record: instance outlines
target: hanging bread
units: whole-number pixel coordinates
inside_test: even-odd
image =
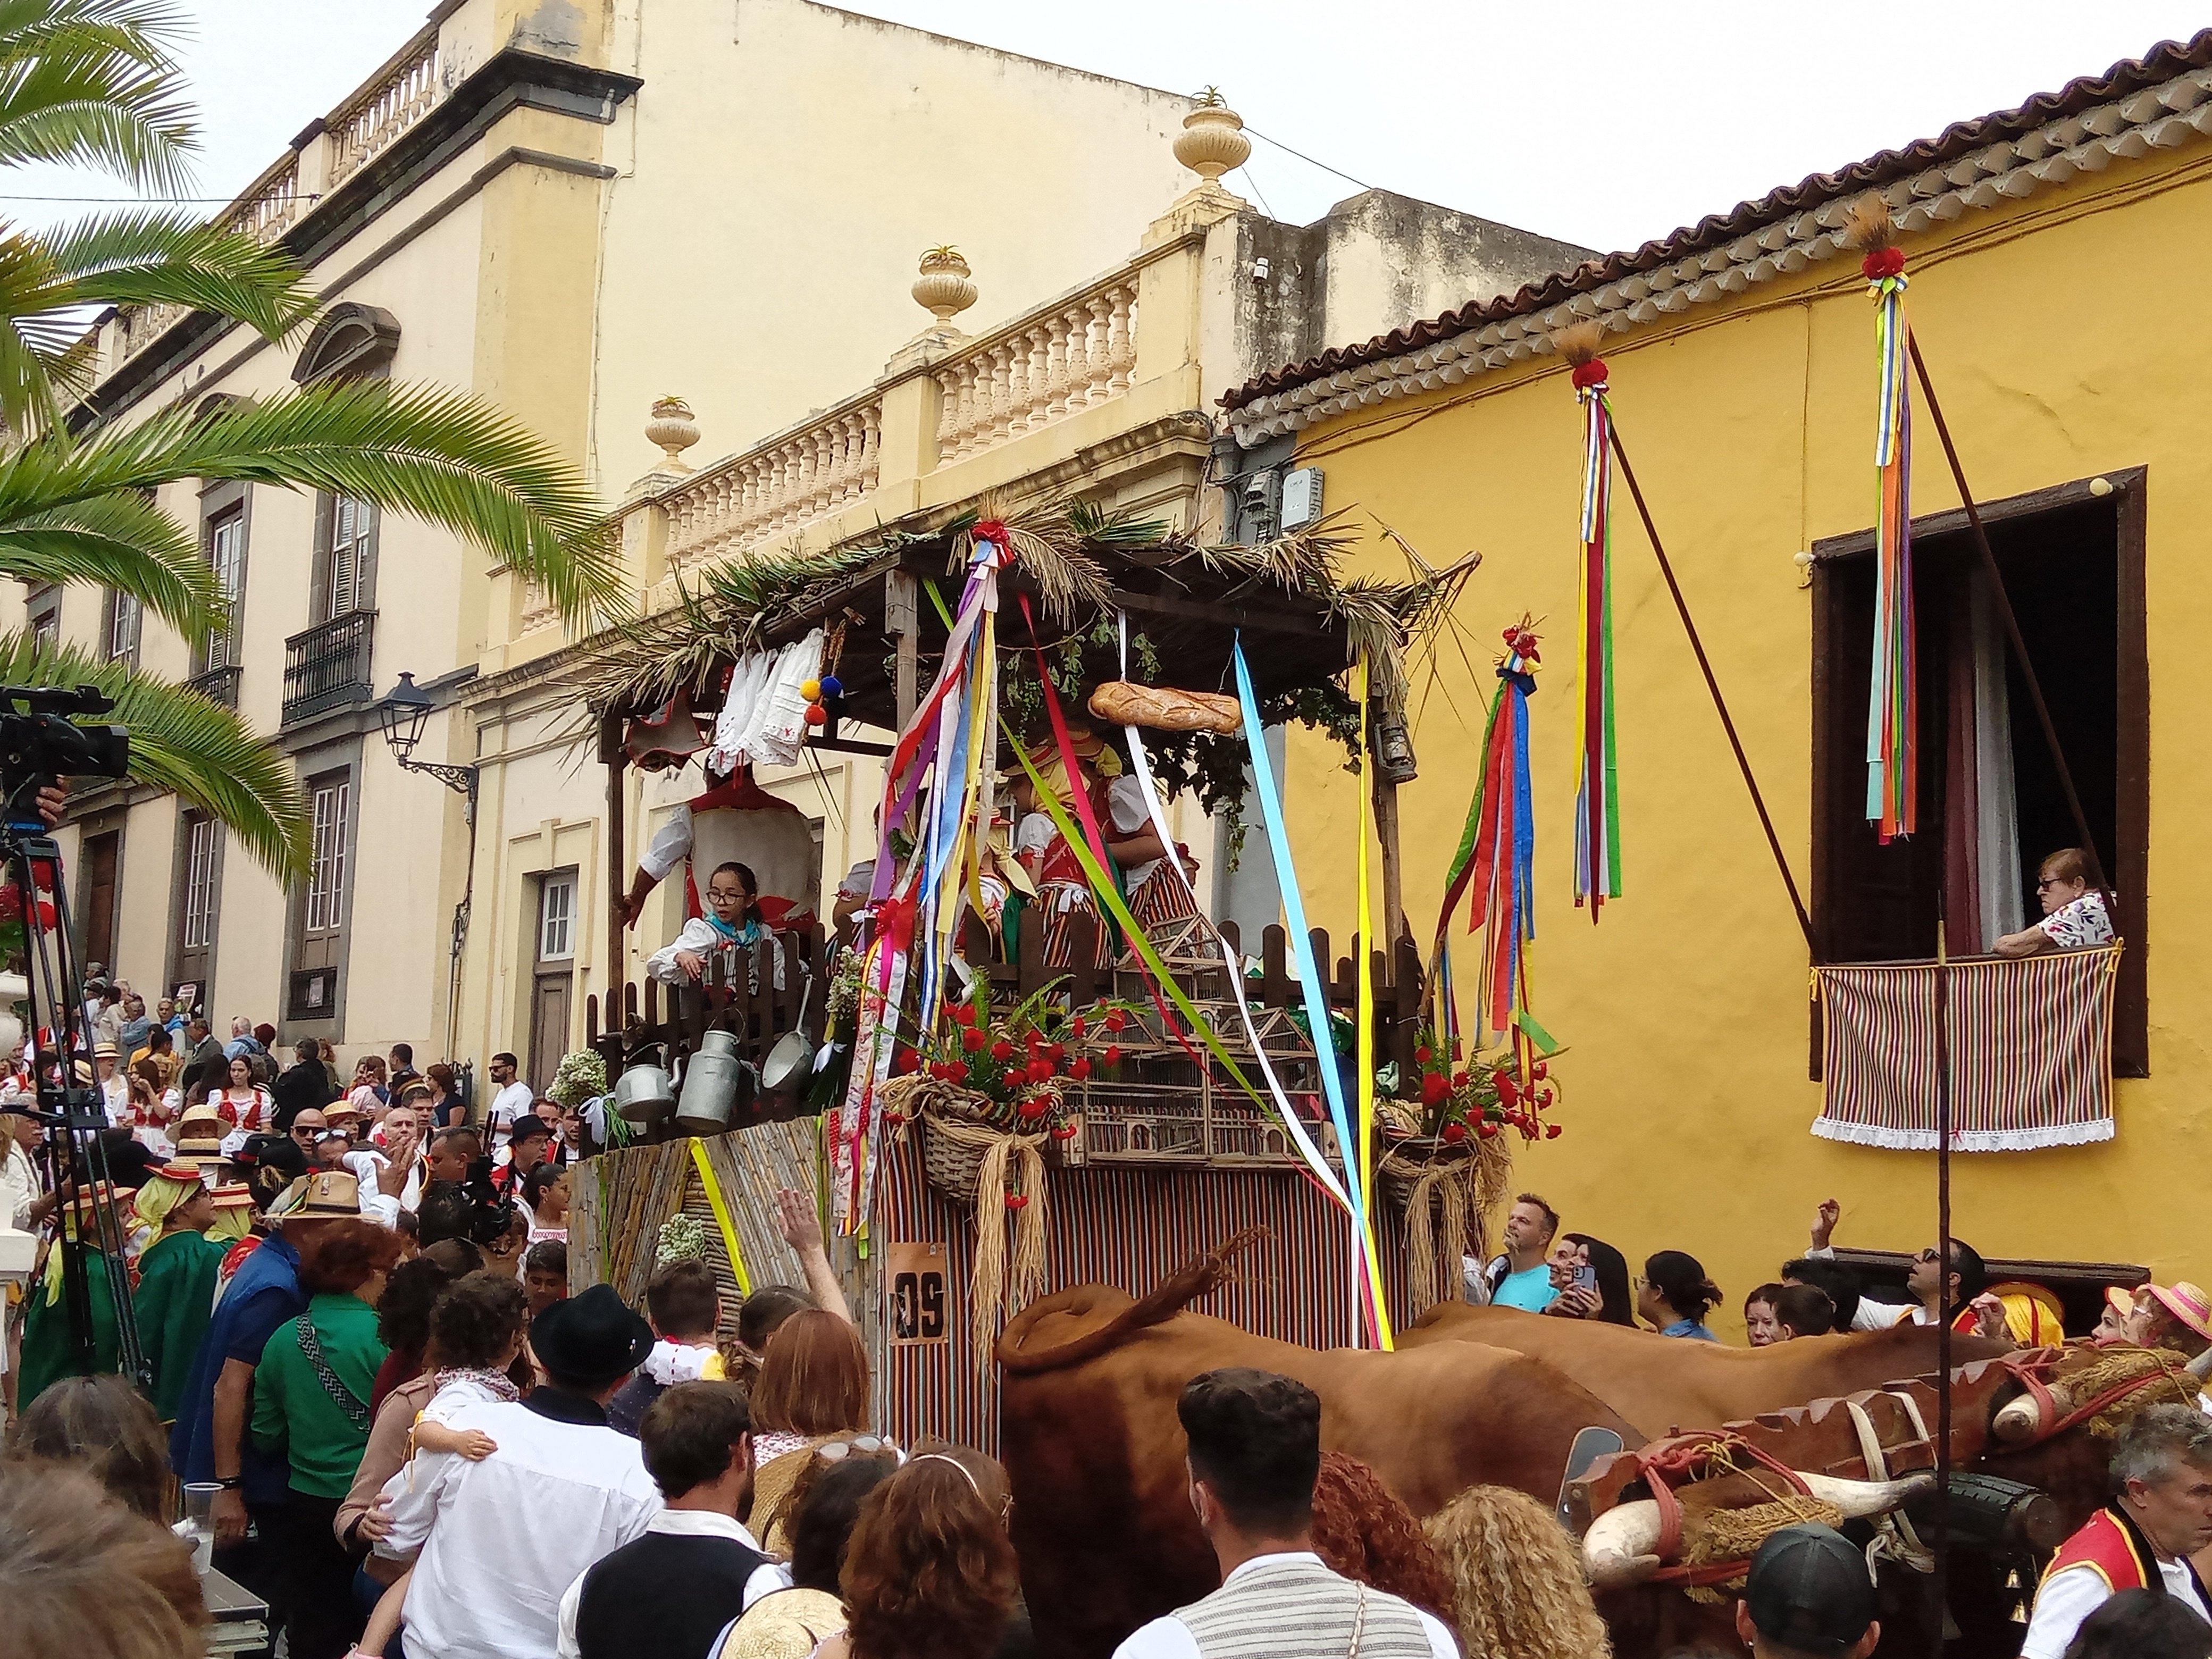
[[[1241,708],[1236,697],[1195,692],[1169,687],[1154,687],[1123,681],[1103,683],[1091,694],[1088,705],[1091,714],[1116,725],[1133,725],[1178,732],[1207,731],[1233,734],[1241,728]]]

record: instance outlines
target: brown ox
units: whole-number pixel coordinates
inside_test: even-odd
[[[1322,1444],[1364,1462],[1415,1514],[1426,1516],[1477,1483],[1511,1486],[1552,1503],[1575,1434],[1588,1425],[1607,1426],[1637,1444],[1635,1428],[1540,1361],[1464,1342],[1415,1352],[1315,1351],[1254,1335],[1222,1321],[1180,1310],[1218,1281],[1225,1251],[1179,1273],[1140,1303],[1109,1286],[1079,1286],[1036,1302],[1010,1323],[997,1348],[1003,1371],[1002,1451],[1016,1498],[1012,1526],[1041,1654],[1100,1659],[1133,1629],[1217,1588],[1217,1563],[1189,1506],[1177,1399],[1190,1377],[1220,1366],[1254,1366],[1301,1379],[1322,1398]]]
[[[1400,1336],[1401,1347],[1418,1350],[1452,1340],[1510,1349],[1551,1364],[1630,1421],[1648,1439],[1681,1431],[1717,1428],[1729,1421],[1937,1370],[1939,1333],[1932,1327],[1903,1326],[1880,1332],[1801,1339],[1757,1349],[1736,1349],[1602,1322],[1536,1316],[1514,1310],[1445,1304],[1432,1309]],[[1956,1334],[1951,1339],[1954,1366],[2009,1352],[2009,1344]]]

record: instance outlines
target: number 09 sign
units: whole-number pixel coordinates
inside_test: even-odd
[[[884,1263],[889,1306],[889,1341],[892,1346],[949,1343],[951,1329],[950,1290],[945,1246],[940,1243],[889,1243]]]

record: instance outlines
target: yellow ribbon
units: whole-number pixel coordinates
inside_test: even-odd
[[[750,1296],[752,1289],[743,1258],[733,1218],[701,1139],[694,1136],[689,1143],[693,1160],[726,1245],[726,1253],[741,1295]]]

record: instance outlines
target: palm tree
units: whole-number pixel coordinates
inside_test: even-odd
[[[216,313],[278,340],[310,321],[319,309],[302,271],[283,251],[173,212],[131,208],[42,234],[0,224],[0,420],[16,441],[0,461],[0,579],[96,584],[130,597],[191,638],[223,625],[223,597],[193,535],[154,504],[157,487],[187,478],[237,480],[338,493],[438,525],[541,586],[570,623],[587,623],[621,609],[621,565],[614,529],[580,473],[514,421],[471,396],[447,390],[359,383],[322,386],[197,415],[179,405],[139,421],[74,429],[66,412],[89,385],[93,339],[82,323],[87,306],[183,305]],[[0,0],[0,165],[59,161],[98,168],[141,189],[174,190],[197,141],[172,49],[185,15],[165,0]],[[78,651],[0,629],[0,682],[19,684],[99,684],[118,700],[114,720],[131,730],[134,774],[211,813],[280,878],[302,875],[307,857],[308,814],[289,763],[230,712],[197,693]]]

